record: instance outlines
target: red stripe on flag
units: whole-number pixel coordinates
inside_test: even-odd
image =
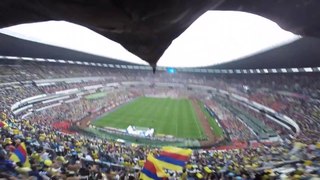
[[[17,149],[25,158],[27,155],[27,153],[25,148],[21,145],[20,144],[17,148]]]
[[[144,163],[144,168],[151,172],[152,173],[157,174],[157,171],[153,163],[147,160],[145,164]]]
[[[189,157],[187,156],[174,153],[163,151],[161,151],[160,154],[162,156],[170,157],[170,158],[182,161],[186,161],[185,162],[189,160]]]

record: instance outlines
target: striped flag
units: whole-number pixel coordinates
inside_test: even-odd
[[[190,157],[192,153],[192,150],[190,149],[185,149],[174,147],[163,147],[160,152],[159,156],[156,157],[157,160],[159,160],[158,163],[159,166],[168,169],[176,171],[182,171],[182,170],[186,165],[186,164]]]
[[[24,143],[21,143],[12,153],[10,157],[10,161],[11,160],[17,163],[17,162],[21,162],[21,164],[25,167],[30,167],[29,159],[28,158],[27,151],[26,147]]]
[[[9,125],[4,121],[0,121],[0,127],[7,127]]]
[[[152,180],[152,179],[156,180],[160,180],[165,178],[169,176],[164,172],[163,168],[158,165],[159,162],[158,161],[152,154],[149,154],[142,170],[141,169],[140,178],[138,179],[145,180]]]

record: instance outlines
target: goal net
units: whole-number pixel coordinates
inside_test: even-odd
[[[154,128],[139,127],[130,125],[131,126],[128,126],[127,130],[126,130],[128,134],[135,136],[146,137],[153,137],[154,133]]]

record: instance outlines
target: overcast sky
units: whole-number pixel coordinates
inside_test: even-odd
[[[294,41],[300,37],[283,30],[275,23],[269,20],[259,16],[247,13],[227,11],[209,11],[203,15],[190,26],[186,31],[173,41],[171,45],[160,59],[158,65],[162,66],[177,67],[192,67],[212,65],[234,60]],[[1,29],[0,32],[25,39],[77,50],[99,55],[123,60],[138,63],[147,64],[136,56],[127,51],[120,45],[84,27],[74,24],[62,21],[50,21],[48,22],[36,23],[19,25]]]

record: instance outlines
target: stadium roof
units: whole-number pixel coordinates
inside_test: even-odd
[[[319,62],[320,53],[319,49],[320,45],[320,39],[308,37],[304,37],[296,41],[255,55],[230,62],[222,64],[207,67],[205,68],[220,69],[239,69],[262,68],[283,68],[316,67],[320,67],[320,60]],[[16,56],[20,57],[43,58],[57,59],[79,61],[86,62],[105,63],[129,65],[135,65],[132,63],[94,55],[73,50],[53,46],[17,38],[0,33],[0,56]]]
[[[320,67],[320,60],[319,62],[320,54],[319,48],[320,46],[320,39],[308,37],[305,37],[298,40],[288,44],[254,55],[233,61],[225,63],[218,65],[208,66],[212,68],[225,69],[237,69],[242,68],[240,69],[263,68],[289,68],[312,67]]]
[[[63,48],[44,44],[26,40],[21,39],[0,33],[0,56],[15,56],[22,57],[41,58],[60,59],[65,60],[69,60],[87,62],[105,63],[122,64],[134,64],[131,63],[115,59],[108,58],[90,54],[73,50]]]

